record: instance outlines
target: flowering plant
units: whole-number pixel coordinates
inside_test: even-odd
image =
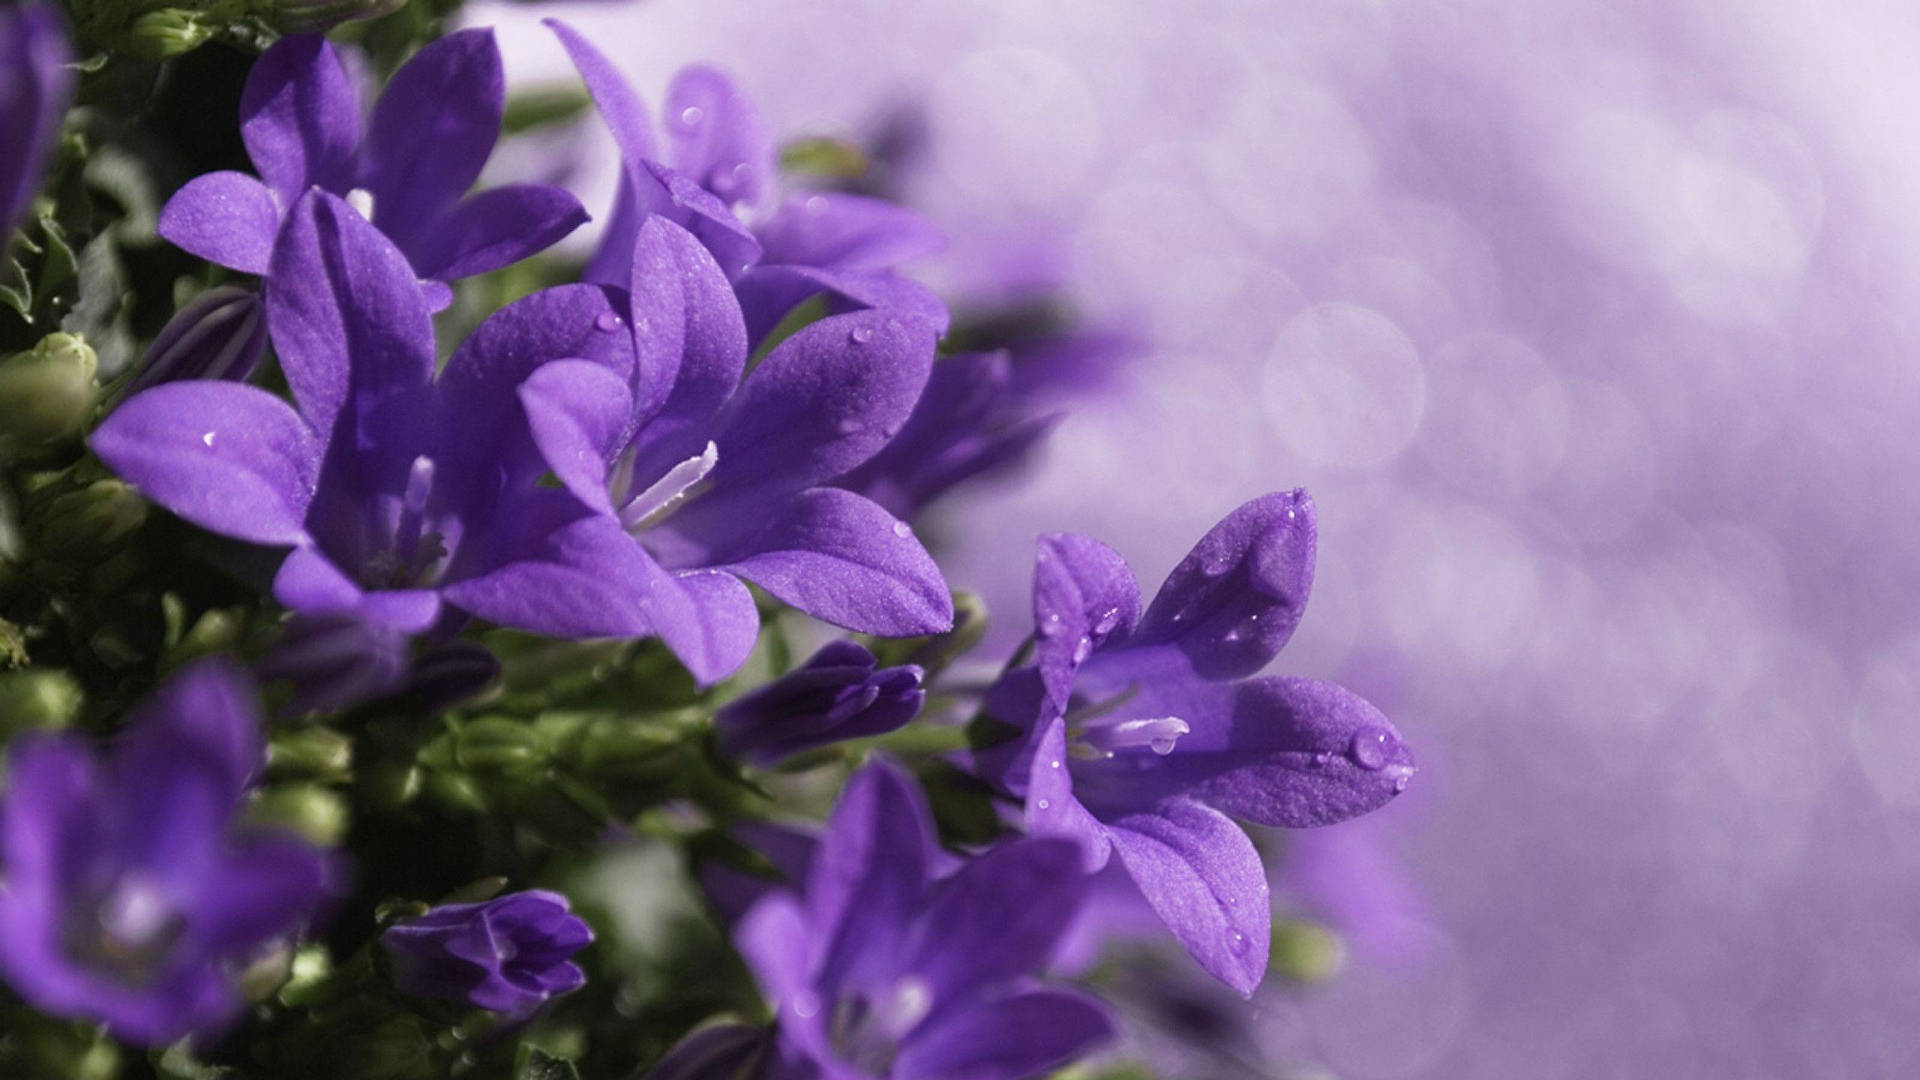
[[[523,181],[472,191],[513,112],[493,34],[396,15],[328,39],[329,25],[388,5],[61,11],[0,6],[0,298],[0,722],[7,782],[0,800],[0,1074],[107,1078],[750,1077],[1021,1080],[1075,1064],[1124,1074],[1123,1020],[1060,954],[1100,903],[1144,903],[1202,969],[1244,996],[1266,979],[1273,914],[1261,852],[1241,826],[1320,827],[1380,808],[1408,785],[1412,754],[1375,707],[1330,682],[1259,675],[1301,620],[1317,554],[1313,503],[1301,491],[1256,497],[1208,532],[1148,605],[1116,551],[1074,533],[1038,541],[1031,637],[987,679],[969,673],[987,626],[978,600],[954,589],[916,527],[926,505],[1027,455],[1080,373],[1114,357],[1090,331],[1067,346],[964,325],[911,270],[943,244],[938,224],[862,185],[864,166],[808,171],[808,149],[782,154],[739,86],[706,65],[674,78],[659,128],[607,53],[562,22],[553,28],[620,155],[620,189],[583,264],[555,244],[588,224],[589,211],[560,185]],[[156,72],[232,93],[234,154],[137,132],[166,129],[125,87]],[[102,199],[86,162],[107,153],[169,196],[161,207]],[[232,72],[195,64],[207,40],[249,62]],[[356,81],[390,71],[365,121]]]

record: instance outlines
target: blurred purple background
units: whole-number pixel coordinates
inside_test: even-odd
[[[565,61],[535,19],[558,13],[591,32],[653,99],[681,62],[709,57],[734,71],[780,131],[861,134],[895,102],[923,101],[934,142],[910,194],[957,237],[932,279],[961,295],[1052,277],[1071,281],[1091,314],[1141,327],[1156,344],[1109,393],[1068,420],[1025,482],[973,493],[940,519],[952,579],[981,589],[1017,636],[1035,533],[1069,528],[1109,539],[1151,586],[1212,520],[1256,492],[1307,485],[1323,514],[1318,583],[1305,625],[1277,669],[1345,680],[1393,715],[1424,764],[1413,792],[1375,818],[1310,838],[1295,891],[1354,936],[1345,974],[1320,989],[1258,999],[1260,1041],[1276,1061],[1362,1078],[1893,1077],[1920,1073],[1920,304],[1920,11],[1904,0],[1349,0],[1158,2],[658,0],[650,4],[483,8],[472,21],[498,23],[517,80],[562,79]],[[611,194],[611,166],[581,176],[583,198],[599,214]]]

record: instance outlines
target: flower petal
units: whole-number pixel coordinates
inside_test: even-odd
[[[936,564],[908,527],[865,498],[839,489],[817,488],[802,492],[765,512],[765,523],[742,544],[723,568],[759,585],[781,600],[815,617],[861,632],[900,637],[940,632],[952,626],[952,598]]]
[[[709,65],[693,64],[677,73],[668,88],[663,109],[674,166],[729,204],[758,205],[776,180],[773,143],[751,102],[724,73]]]
[[[274,251],[266,291],[271,336],[296,402],[314,430],[347,450],[391,457],[403,478],[413,455],[402,448],[430,444],[420,438],[418,409],[404,407],[433,377],[435,350],[432,321],[409,264],[389,240],[339,197],[311,190],[293,207]]]
[[[361,155],[361,183],[373,196],[374,222],[402,248],[411,251],[438,227],[442,215],[473,186],[498,139],[504,111],[504,77],[499,49],[490,29],[471,29],[453,32],[426,45],[395,73],[376,104]]]
[[[518,390],[534,439],[545,461],[571,494],[602,514],[614,513],[607,491],[607,463],[616,452],[632,411],[627,381],[604,366],[582,360],[560,360],[540,366]]]
[[[1087,893],[1089,878],[1082,870],[1080,848],[1074,843],[1057,839],[1024,838],[1008,841],[968,861],[960,871],[937,886],[927,912],[918,920],[915,940],[908,945],[906,969],[927,980],[935,1003],[962,1001],[985,987],[1044,970]]]
[[[878,758],[853,774],[830,816],[807,881],[807,921],[826,954],[817,966],[816,983],[830,991],[846,978],[875,966],[899,965],[910,921],[923,903],[935,841],[930,812],[920,788],[898,766]]]
[[[644,103],[610,60],[575,29],[559,19],[550,18],[542,21],[560,40],[614,138],[625,161],[630,165],[656,157],[651,117]]]
[[[739,385],[748,355],[748,344],[738,304],[719,265],[692,234],[664,218],[654,215],[640,228],[631,270],[632,323],[636,355],[634,420],[642,426],[635,441],[637,474],[649,477],[699,451],[709,437],[712,418]]]
[[[163,207],[157,225],[158,234],[183,250],[222,266],[250,274],[267,274],[281,220],[281,209],[267,187],[254,178],[238,172],[222,171],[199,176],[180,188]]]
[[[1021,1080],[1050,1074],[1116,1037],[1116,1026],[1104,1005],[1087,995],[1064,989],[1038,989],[1017,993],[961,1009],[911,1035],[889,1074],[895,1080]]]
[[[833,314],[865,309],[883,310],[896,317],[924,324],[935,337],[944,336],[951,323],[950,313],[938,294],[923,284],[890,271],[843,270],[787,264],[769,265],[750,266],[735,282],[751,339],[758,343],[797,305],[813,296],[825,294],[833,301],[827,306]]]
[[[451,281],[499,269],[546,249],[589,219],[576,198],[563,189],[547,184],[516,184],[493,188],[472,196],[459,203],[415,245],[413,263],[420,277]]]
[[[306,541],[304,519],[315,490],[321,444],[299,415],[278,398],[251,386],[221,382],[187,382],[159,385],[134,396],[112,412],[89,441],[93,450],[110,468],[166,509],[215,533],[260,544],[289,545]]]
[[[759,615],[751,593],[738,579],[716,570],[673,573],[668,580],[658,585],[649,599],[649,614],[656,633],[702,686],[710,685],[736,672],[749,656],[758,638]]]
[[[1205,970],[1241,994],[1250,997],[1265,973],[1270,943],[1271,919],[1269,888],[1258,853],[1240,827],[1217,810],[1186,800],[1170,800],[1153,811],[1130,815],[1110,824],[1114,848],[1142,893],[1185,948]]]
[[[249,73],[240,102],[241,136],[258,173],[286,205],[290,205],[311,185],[342,195],[353,185],[354,154],[361,140],[360,104],[334,47],[319,35],[292,35],[280,39],[259,56]]]
[[[592,512],[562,491],[539,490],[515,504],[498,522],[503,527],[480,573],[442,588],[447,601],[472,614],[504,626],[563,638],[630,637],[646,634],[652,627],[646,608],[650,594],[666,576],[612,518]]]
[[[1136,639],[1140,643],[1170,642],[1180,647],[1202,674],[1218,680],[1251,674],[1273,659],[1291,636],[1304,611],[1312,581],[1317,534],[1313,502],[1304,490],[1264,495],[1242,505],[1212,528],[1168,577],[1148,609]]]
[[[1056,837],[1076,841],[1081,848],[1083,868],[1090,873],[1100,870],[1110,859],[1111,841],[1106,826],[1093,816],[1075,795],[1073,774],[1068,762],[1064,720],[1057,715],[1045,722],[1034,744],[1026,778],[1024,817],[1029,834],[1039,837]]]
[[[1125,637],[1139,616],[1140,600],[1136,579],[1122,557],[1106,544],[1081,534],[1061,533],[1040,538],[1037,549],[1034,580],[1034,618],[1036,638],[1036,662],[1053,708],[1063,715],[1070,697],[1076,670],[1096,649],[1115,637]]]
[[[809,325],[773,349],[758,365],[716,419],[713,438],[719,448],[719,462],[709,478],[713,489],[693,511],[725,513],[736,505],[761,504],[839,476],[873,456],[905,423],[926,383],[934,354],[934,337],[924,329],[875,311],[830,317]]]
[[[840,192],[813,192],[791,196],[758,230],[765,263],[849,270],[880,271],[938,253],[947,246],[946,234],[920,213],[886,200]]]

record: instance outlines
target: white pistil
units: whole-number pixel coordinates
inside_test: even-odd
[[[698,493],[696,489],[717,464],[717,446],[710,440],[701,454],[682,461],[671,468],[659,479],[625,505],[620,512],[621,524],[631,533],[636,533],[665,519],[681,505]]]

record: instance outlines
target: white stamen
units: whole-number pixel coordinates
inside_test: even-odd
[[[637,532],[663,520],[696,493],[695,489],[717,465],[717,446],[710,440],[701,454],[687,459],[673,466],[659,479],[625,505],[620,514],[621,523],[630,532]]]
[[[1108,724],[1090,725],[1081,732],[1077,742],[1096,752],[1096,756],[1110,756],[1115,750],[1142,747],[1147,747],[1156,754],[1164,756],[1172,752],[1178,739],[1191,731],[1188,722],[1176,717],[1134,719]]]

